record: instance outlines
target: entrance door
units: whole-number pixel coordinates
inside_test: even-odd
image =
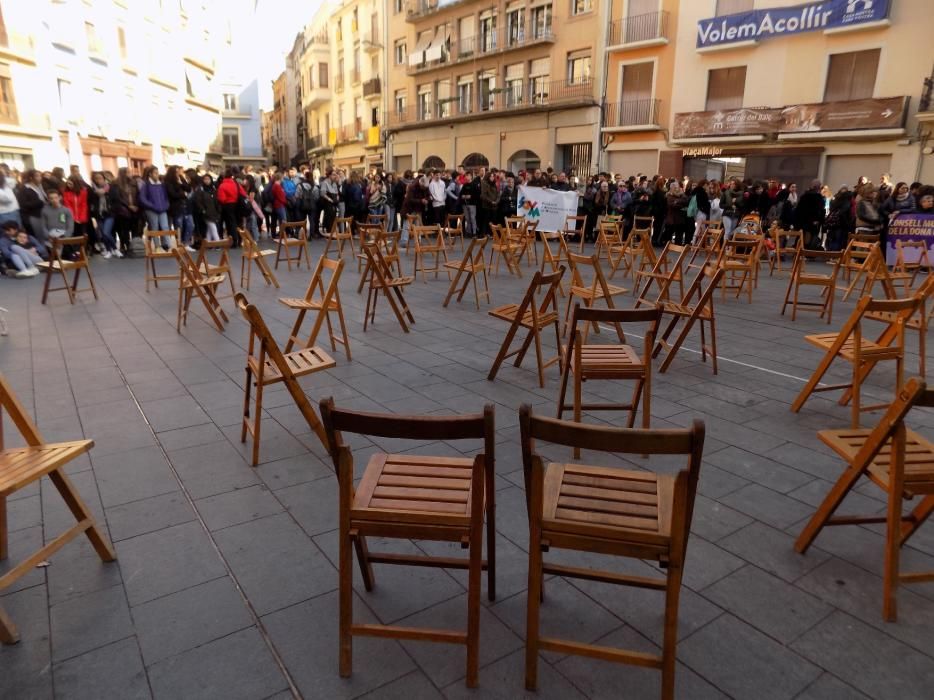
[[[628,64],[623,66],[622,77],[621,103],[618,117],[619,123],[614,126],[626,126],[652,124],[652,116],[651,112],[654,65],[653,61],[644,63]]]

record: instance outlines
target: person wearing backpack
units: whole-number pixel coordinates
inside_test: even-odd
[[[299,181],[296,185],[296,193],[294,198],[296,211],[301,220],[308,219],[308,234],[309,238],[320,238],[318,226],[318,203],[320,191],[316,185],[308,180],[306,176]]]

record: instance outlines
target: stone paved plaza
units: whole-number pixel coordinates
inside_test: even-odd
[[[0,649],[0,697],[5,698],[382,698],[522,698],[528,536],[516,409],[525,402],[544,415],[554,415],[559,371],[551,366],[545,388],[539,389],[531,363],[519,369],[507,364],[493,383],[485,378],[507,326],[466,302],[441,309],[447,281],[412,284],[408,297],[417,321],[411,334],[404,335],[381,301],[375,326],[364,333],[355,262],[346,270],[341,286],[354,361],[334,352],[338,367],[301,381],[313,401],[332,395],[338,405],[362,410],[438,414],[479,411],[487,401],[496,406],[497,601],[482,598],[479,690],[466,689],[464,648],[446,645],[357,638],[353,679],[343,681],[337,673],[337,486],[331,464],[285,389],[267,392],[260,466],[251,469],[238,436],[248,327],[225,299],[232,320],[223,336],[210,326],[200,308],[180,335],[175,332],[176,290],[171,283],[146,294],[141,260],[93,261],[100,297],[69,305],[63,294],[42,307],[40,280],[0,280],[0,299],[9,312],[10,336],[0,339],[0,367],[49,440],[94,439],[95,447],[67,470],[115,544],[118,561],[102,565],[84,539],[74,541],[0,597],[0,603],[21,629],[21,643]],[[652,427],[688,426],[695,417],[706,421],[707,436],[681,600],[677,696],[693,699],[931,698],[934,690],[934,583],[901,588],[898,624],[882,622],[882,529],[868,526],[825,529],[805,557],[793,552],[792,542],[843,466],[816,438],[816,430],[847,426],[849,413],[830,393],[813,397],[799,415],[789,412],[790,403],[820,358],[802,335],[829,329],[811,313],[793,322],[778,313],[787,277],[769,279],[766,272],[752,302],[716,299],[721,370],[716,377],[695,351],[683,351],[667,373],[653,378]],[[543,632],[650,651],[661,641],[662,594],[553,577],[546,583]],[[466,576],[461,572],[376,566],[377,588],[366,594],[357,575],[356,617],[409,625],[462,627],[466,616]],[[658,672],[546,652],[540,663],[538,698],[657,698]],[[63,504],[48,480],[15,494],[9,504],[12,564],[70,524]],[[254,281],[250,294],[281,343],[293,318],[276,296],[303,294],[309,273],[280,270],[281,292]],[[455,445],[353,439],[358,473],[373,449],[448,454]],[[904,550],[903,569],[934,569],[934,525],[928,523]],[[492,278],[493,304],[518,302],[530,276]],[[885,512],[878,490],[863,484],[844,506],[844,511]],[[551,559],[646,574],[649,565],[551,553]],[[873,374],[866,393],[881,400],[891,399],[895,370],[881,367]],[[588,388],[588,394],[613,399],[628,395],[629,385],[605,383]],[[934,412],[914,410],[911,426],[934,435]],[[635,457],[630,464],[672,472],[679,464]],[[909,336],[908,374],[917,372],[917,335]],[[831,331],[840,326],[854,305],[838,303]],[[438,552],[438,545],[405,542],[404,550]],[[624,415],[600,414],[585,419],[623,424]],[[585,454],[582,460],[621,463],[621,457]],[[547,457],[569,459],[569,451],[542,448]]]

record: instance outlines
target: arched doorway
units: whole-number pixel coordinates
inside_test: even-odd
[[[440,157],[436,156],[430,156],[423,161],[422,170],[445,169],[445,163]]]
[[[467,170],[475,170],[481,167],[489,167],[489,160],[483,154],[477,153],[472,153],[465,157],[462,163],[463,167]]]
[[[532,171],[541,167],[541,161],[538,155],[533,151],[526,149],[522,149],[513,154],[508,160],[507,169],[514,173],[517,173],[522,170]]]

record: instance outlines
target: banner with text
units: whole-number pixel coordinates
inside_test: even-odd
[[[755,42],[775,37],[813,31],[819,31],[881,21],[888,17],[890,0],[824,0],[790,7],[764,8],[718,17],[705,19],[698,21],[696,44],[697,49],[739,42]]]
[[[890,222],[887,239],[886,263],[891,266],[895,264],[897,256],[896,241],[900,240],[904,242],[922,240],[926,243],[929,259],[934,259],[934,214],[905,213],[899,215]],[[910,263],[917,262],[920,256],[920,250],[907,247],[904,251],[906,262]]]
[[[520,185],[517,203],[517,216],[522,216],[530,222],[538,222],[537,230],[547,232],[555,232],[565,229],[567,216],[577,216],[578,202],[578,193],[572,190],[567,192],[528,186]]]

